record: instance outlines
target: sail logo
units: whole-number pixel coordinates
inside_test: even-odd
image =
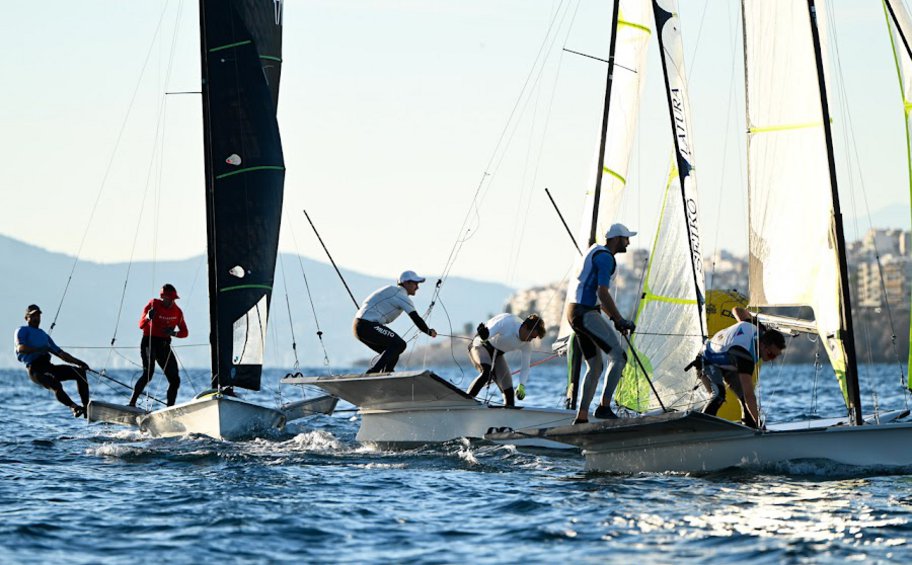
[[[692,258],[692,262],[696,271],[701,273],[703,269],[699,228],[697,201],[692,197],[688,197],[685,206]]]
[[[690,162],[692,158],[688,132],[687,129],[686,104],[680,89],[670,88],[671,96],[671,105],[673,117],[675,136],[678,142],[678,149],[679,153],[687,162],[688,167],[685,174],[689,174],[690,166]]]
[[[274,8],[275,23],[278,27],[282,24],[283,6],[283,0],[274,0]]]

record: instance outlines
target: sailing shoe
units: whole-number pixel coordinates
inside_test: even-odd
[[[594,412],[594,417],[601,419],[618,419],[617,415],[611,410],[610,406],[606,406],[598,405]]]
[[[84,407],[80,406],[72,406],[71,409],[73,413],[73,416],[77,418],[86,417],[86,411]]]

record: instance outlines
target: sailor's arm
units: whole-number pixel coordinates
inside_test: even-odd
[[[437,337],[437,332],[433,329],[428,327],[426,323],[416,311],[413,311],[408,314],[411,319],[418,329],[424,333],[429,335],[433,338]]]
[[[623,319],[612,297],[608,286],[599,285],[597,288],[597,295],[603,311],[608,315],[611,320],[616,322],[619,320]]]
[[[78,366],[84,369],[89,369],[89,365],[83,361],[71,355],[62,349],[58,349],[54,354],[55,355],[64,361]]]
[[[742,391],[744,398],[745,407],[754,421],[759,427],[760,419],[759,410],[755,394],[752,376],[751,374],[741,372],[739,376]]]
[[[754,320],[752,315],[745,307],[737,306],[732,309],[732,313],[735,319],[740,322],[744,321],[749,322],[753,322]]]

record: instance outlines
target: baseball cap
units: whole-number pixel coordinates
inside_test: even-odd
[[[422,283],[426,281],[426,279],[417,275],[414,271],[410,270],[406,270],[399,275],[398,283],[400,284],[404,282],[413,282]]]
[[[27,307],[25,315],[27,319],[27,317],[36,312],[40,314],[42,312],[38,305],[32,304]]]
[[[166,297],[172,299],[172,300],[180,298],[174,286],[170,284],[164,284],[161,290],[161,295],[164,299]]]
[[[616,223],[611,225],[605,235],[605,240],[611,239],[615,237],[630,237],[635,236],[638,232],[631,231],[624,225],[620,223]]]

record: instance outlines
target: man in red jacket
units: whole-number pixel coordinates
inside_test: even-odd
[[[182,311],[174,301],[179,298],[174,285],[166,284],[161,288],[160,299],[152,299],[145,307],[138,326],[144,334],[141,343],[141,355],[143,366],[143,374],[137,381],[129,404],[134,407],[139,397],[154,374],[156,363],[162,368],[169,383],[167,394],[167,406],[174,406],[180,384],[179,369],[170,345],[172,337],[185,338],[189,335]]]

